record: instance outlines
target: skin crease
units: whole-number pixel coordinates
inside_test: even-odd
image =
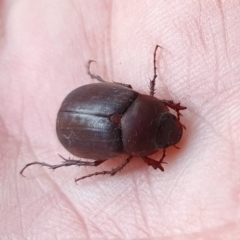
[[[236,239],[240,238],[240,97],[240,44],[240,8],[239,1],[126,1],[53,1],[41,0],[37,1],[0,1],[0,146],[0,216],[0,239],[108,239]],[[153,73],[152,58],[156,43],[164,48],[157,53],[158,77],[156,83],[156,97],[177,100],[189,108],[183,112],[182,122],[187,128],[181,141],[178,145],[181,149],[169,148],[167,152],[165,172],[156,171],[136,158],[120,173],[113,177],[103,176],[86,179],[75,185],[74,178],[97,171],[110,169],[123,161],[124,157],[105,163],[97,168],[80,168],[72,167],[59,169],[54,172],[39,166],[32,166],[25,170],[25,179],[19,175],[19,171],[27,163],[34,161],[43,161],[54,164],[61,161],[57,154],[68,158],[69,154],[58,142],[55,132],[56,115],[62,101],[67,94],[78,86],[94,82],[86,73],[86,63],[91,58],[98,62],[92,66],[92,71],[100,75],[105,79],[131,84],[135,90],[148,94],[148,85]],[[162,156],[160,152],[152,157],[158,159]]]

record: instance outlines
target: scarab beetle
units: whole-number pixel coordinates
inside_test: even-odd
[[[142,158],[144,162],[156,169],[164,170],[162,165],[164,157],[166,156],[166,148],[170,146],[175,146],[180,140],[182,136],[184,126],[180,122],[180,111],[187,108],[170,100],[160,100],[154,97],[156,75],[156,54],[157,50],[160,46],[157,45],[154,52],[153,62],[154,68],[154,75],[152,80],[150,80],[150,95],[141,94],[133,90],[130,85],[118,83],[110,83],[105,81],[99,76],[92,74],[90,70],[91,59],[88,63],[88,73],[92,79],[97,79],[99,83],[89,84],[78,88],[69,93],[63,102],[57,115],[56,130],[58,138],[64,147],[72,154],[81,158],[91,159],[94,161],[73,160],[63,158],[63,163],[56,165],[52,165],[42,162],[33,162],[28,164],[21,170],[21,174],[30,165],[37,164],[55,169],[64,166],[97,166],[109,159],[124,154],[128,154],[127,159],[119,166],[109,171],[98,172],[75,179],[77,181],[91,176],[107,174],[114,175],[123,168],[136,156]],[[163,148],[163,155],[159,161],[150,158],[149,155],[158,151]],[[177,117],[168,111],[170,107],[177,112]]]

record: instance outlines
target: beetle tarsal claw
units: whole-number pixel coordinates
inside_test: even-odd
[[[181,123],[180,123],[185,130],[186,130],[186,126]]]
[[[153,167],[155,169],[161,169],[159,170],[164,171],[164,169],[162,165],[163,163],[166,164],[167,164],[167,163],[163,161],[166,155],[166,149],[163,149],[163,153],[161,159],[158,161],[155,160],[146,156],[141,158],[143,159],[143,161],[148,164],[148,165]]]

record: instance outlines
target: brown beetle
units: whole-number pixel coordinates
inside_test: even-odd
[[[109,83],[105,81],[99,76],[94,75],[90,71],[91,60],[88,64],[88,73],[92,79],[96,79],[102,83],[89,84],[78,88],[74,90],[64,99],[57,116],[56,132],[59,140],[66,149],[75,156],[95,160],[93,161],[87,161],[66,159],[60,156],[64,160],[62,164],[52,165],[42,162],[33,162],[28,164],[21,170],[21,174],[30,165],[37,164],[55,169],[64,166],[97,166],[109,159],[125,153],[129,155],[125,161],[117,167],[109,171],[98,172],[75,179],[77,181],[91,176],[107,174],[114,175],[128,164],[134,156],[141,157],[144,162],[156,169],[164,170],[162,166],[167,147],[176,145],[180,140],[182,136],[184,126],[180,122],[180,115],[179,111],[187,108],[170,100],[160,100],[154,97],[156,75],[156,53],[159,46],[157,45],[154,52],[154,74],[153,78],[150,82],[150,96],[138,93],[129,85],[118,83]],[[159,162],[147,156],[158,151],[163,148],[163,154]],[[177,113],[177,117],[169,112],[169,108],[174,109]]]

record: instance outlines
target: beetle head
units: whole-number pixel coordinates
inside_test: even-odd
[[[166,112],[161,115],[161,116],[158,123],[158,128],[156,134],[155,142],[158,148],[161,149],[166,148],[169,146],[176,145],[180,140],[182,136],[183,129],[182,125],[178,119],[177,120],[176,116],[168,112]]]

